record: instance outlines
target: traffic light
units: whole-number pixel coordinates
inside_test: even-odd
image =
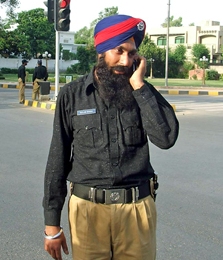
[[[47,8],[47,14],[48,20],[50,23],[54,23],[54,0],[46,0],[48,1],[44,1],[44,3]]]
[[[58,31],[69,31],[70,27],[70,1],[72,0],[55,0],[56,2],[56,19],[55,24],[57,32]]]

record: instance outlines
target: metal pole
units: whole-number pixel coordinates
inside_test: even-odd
[[[48,53],[46,56],[46,68],[48,71],[48,62],[47,57]]]
[[[205,62],[203,60],[203,84],[205,87]]]
[[[56,45],[55,54],[55,94],[54,98],[56,102],[58,94],[59,86],[59,33],[60,32],[56,31],[56,40],[55,47]]]
[[[166,55],[165,70],[165,86],[168,86],[168,56],[169,52],[168,54],[169,50],[169,26],[170,20],[169,22],[170,18],[170,0],[168,0],[168,10],[167,25],[167,29],[166,44]]]
[[[57,7],[56,0],[54,2],[54,20],[55,36],[55,91],[54,100],[56,101],[57,99],[59,87],[59,57],[60,39],[60,35],[58,31],[56,29],[56,24],[57,22],[56,17],[56,13]]]

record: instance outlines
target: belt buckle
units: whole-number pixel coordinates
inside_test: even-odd
[[[96,188],[91,187],[89,191],[89,200],[94,203],[96,203]]]
[[[137,187],[133,187],[131,188],[132,192],[132,203],[134,203],[138,201],[139,197],[139,188]]]
[[[125,203],[125,189],[117,189],[105,190],[104,188],[105,196],[105,204],[110,204]]]

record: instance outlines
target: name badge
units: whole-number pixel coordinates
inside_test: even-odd
[[[94,108],[90,109],[79,110],[77,111],[77,115],[84,115],[95,114],[96,113],[96,109]]]

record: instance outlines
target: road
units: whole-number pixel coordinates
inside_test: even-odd
[[[221,260],[223,253],[223,234],[222,230],[223,212],[223,172],[222,159],[223,149],[222,145],[223,135],[223,114],[219,107],[223,101],[223,97],[199,96],[195,97],[183,96],[164,96],[171,102],[177,103],[180,108],[176,113],[180,123],[180,133],[179,138],[175,146],[169,150],[161,150],[150,144],[152,164],[158,173],[160,186],[156,202],[158,214],[157,237],[157,260]],[[43,212],[41,204],[43,193],[43,178],[51,137],[54,111],[38,108],[28,107],[18,104],[18,90],[8,89],[0,89],[0,134],[1,138],[0,157],[0,237],[0,260],[43,260],[51,259],[43,249]],[[67,235],[68,231],[66,206],[62,216],[62,224]],[[27,98],[31,96],[31,91],[26,91]],[[72,259],[70,257],[64,256],[64,260]],[[202,110],[198,106],[203,106]]]
[[[175,104],[176,108],[177,108],[177,112],[188,113],[186,114],[196,111],[197,113],[200,112],[207,112],[205,113],[214,112],[218,112],[222,113],[223,111],[223,96],[194,96],[182,95],[172,96],[168,95],[166,97],[169,102]]]

